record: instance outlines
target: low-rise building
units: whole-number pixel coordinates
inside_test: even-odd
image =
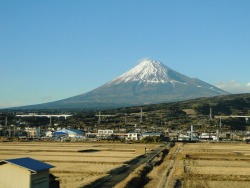
[[[114,131],[112,130],[98,130],[98,136],[110,136],[114,134]]]
[[[53,132],[49,130],[50,131],[45,132],[45,137],[52,137],[53,136]]]
[[[75,129],[67,129],[63,128],[63,129],[56,131],[53,133],[53,137],[54,136],[62,137],[61,136],[72,138],[79,138],[83,137],[83,132],[81,130]]]
[[[141,135],[140,133],[127,133],[127,135],[126,139],[129,140],[139,140]]]
[[[209,134],[211,133],[201,133],[201,135],[199,137],[200,140],[212,140],[213,139],[211,135]]]
[[[0,162],[0,183],[1,187],[6,188],[49,188],[50,179],[49,178],[50,172],[49,174],[49,169],[55,167],[51,165],[28,157],[26,158],[20,158],[4,160]]]
[[[188,135],[182,134],[180,133],[178,136],[178,141],[190,141],[191,139],[192,138]]]
[[[40,127],[25,127],[25,132],[26,132],[28,137],[40,137],[40,133],[41,133]]]
[[[114,131],[112,130],[98,130],[97,137],[101,139],[107,139],[111,138],[114,134]]]
[[[144,132],[144,134],[143,132],[141,136],[142,138],[152,136],[150,137],[154,136],[159,137],[163,137],[163,134],[162,133],[150,132]]]

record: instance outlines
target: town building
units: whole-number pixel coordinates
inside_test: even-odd
[[[112,130],[98,130],[98,136],[110,136],[114,134],[114,131]]]
[[[191,139],[192,138],[188,135],[182,134],[180,133],[178,136],[178,141],[190,141]]]
[[[25,132],[27,133],[27,137],[40,137],[41,132],[40,127],[25,127]]]
[[[163,137],[163,134],[162,133],[150,132],[144,132],[144,134],[143,132],[141,136],[142,138],[147,137],[154,137],[152,136],[159,137]]]
[[[139,140],[141,135],[140,133],[127,133],[127,135],[126,139],[129,140]]]
[[[67,129],[63,128],[63,129],[56,131],[53,133],[53,136],[60,137],[77,138],[82,138],[83,136],[83,132],[81,130],[75,129]]]

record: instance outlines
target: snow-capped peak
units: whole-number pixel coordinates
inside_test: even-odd
[[[136,66],[129,71],[123,74],[112,81],[110,83],[114,84],[118,84],[124,82],[134,82],[153,83],[164,83],[176,81],[169,77],[168,73],[171,69],[166,66],[160,62],[158,61],[148,59],[144,59]]]

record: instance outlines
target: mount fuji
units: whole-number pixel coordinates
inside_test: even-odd
[[[146,59],[145,59],[132,69],[111,81],[89,92],[79,95],[58,101],[42,104],[22,107],[25,109],[53,109],[74,108],[95,109],[112,108],[132,106],[178,101],[202,97],[206,97],[229,94],[229,93],[214,86],[195,78],[191,78],[177,72],[166,66],[162,62]]]

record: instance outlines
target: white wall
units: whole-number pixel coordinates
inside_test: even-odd
[[[37,173],[38,174],[33,174],[27,169],[8,163],[6,163],[0,165],[0,187],[3,188],[49,188],[49,170],[42,171]]]
[[[0,165],[0,187],[3,188],[29,188],[30,186],[30,171],[27,170],[18,166],[7,163]]]

